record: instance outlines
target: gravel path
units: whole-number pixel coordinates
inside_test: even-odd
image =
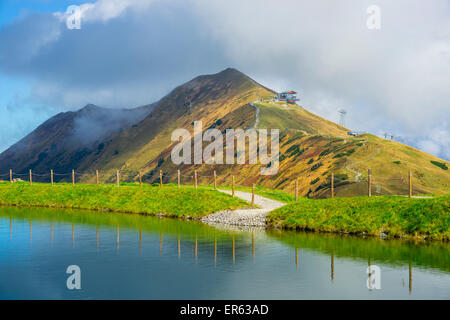
[[[255,119],[254,128],[257,129],[259,124],[259,118],[260,108],[253,104],[255,103],[251,102],[250,105],[255,108]]]
[[[228,210],[217,212],[204,217],[200,220],[203,222],[212,225],[217,224],[221,224],[241,226],[264,227],[266,226],[266,217],[269,212],[285,205],[285,203],[273,200],[257,195],[255,195],[255,203],[260,209],[240,209],[232,211]],[[235,196],[236,196],[251,203],[252,194],[250,193],[239,191],[235,191]],[[225,190],[217,190],[226,193],[231,194],[231,191]]]
[[[360,178],[362,174],[358,171],[351,168],[350,169],[350,165],[352,165],[367,161],[373,158],[382,152],[380,147],[376,152],[367,158],[365,159],[350,163],[346,163],[346,169],[355,174],[355,182],[359,182],[359,178]]]

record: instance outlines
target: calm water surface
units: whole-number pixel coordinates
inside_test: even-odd
[[[231,231],[217,229],[200,223],[121,214],[106,214],[93,212],[46,209],[12,208],[0,208],[0,299],[236,299],[441,299],[450,299],[450,245],[441,243],[429,243],[423,244],[393,240],[365,239],[354,237],[273,231]],[[69,275],[65,272],[69,265],[78,265],[81,270],[81,290],[69,290],[65,284]],[[367,289],[367,265],[381,267],[381,289]]]

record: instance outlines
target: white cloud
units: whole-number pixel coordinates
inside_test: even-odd
[[[447,125],[445,123],[445,127],[441,128],[435,128],[430,130],[424,139],[420,139],[417,144],[419,148],[431,154],[438,155],[443,155],[441,156],[447,159],[450,159],[450,131]]]
[[[88,3],[81,6],[82,15],[83,21],[88,22],[101,21],[106,22],[111,19],[113,19],[123,14],[126,10],[131,9],[137,12],[147,10],[151,4],[161,0],[100,0],[93,4]]]
[[[300,92],[301,103],[311,110],[337,122],[337,109],[344,108],[348,110],[347,125],[353,129],[375,132],[390,132],[449,160],[448,141],[442,138],[449,135],[450,85],[450,3],[445,0],[426,2],[420,0],[376,1],[381,10],[381,31],[367,30],[366,23],[367,16],[366,9],[373,1],[298,1],[240,0],[218,1],[183,0],[100,0],[83,5],[82,30],[67,30],[59,15],[59,24],[55,16],[42,14],[28,17],[0,30],[0,71],[40,80],[33,83],[34,99],[63,108],[80,107],[88,102],[109,106],[133,106],[152,102],[177,85],[199,74],[216,72],[229,66],[236,67],[269,87],[279,90],[292,88]]]
[[[162,0],[99,0],[94,3],[87,3],[79,5],[80,12],[83,23],[89,23],[101,21],[106,22],[109,20],[116,18],[123,14],[126,10],[131,9],[135,11],[143,11],[147,10],[152,3]],[[65,21],[73,13],[63,12],[56,12],[54,13],[61,21]]]
[[[448,144],[430,130],[438,126],[448,136],[450,132],[448,125],[450,105],[450,5],[448,1],[437,1],[425,3],[421,1],[377,1],[381,10],[382,26],[380,31],[367,30],[365,22],[367,17],[365,9],[372,1],[327,1],[313,2],[286,1],[281,5],[272,1],[244,1],[233,0],[225,2],[209,1],[206,5],[200,0],[198,8],[216,38],[224,42],[224,49],[227,55],[236,65],[244,67],[257,77],[279,79],[288,79],[288,87],[276,89],[294,88],[300,92],[301,102],[310,109],[332,120],[337,120],[337,109],[344,108],[348,110],[347,124],[351,128],[373,132],[382,131],[391,132],[398,136],[407,136],[409,141],[423,140],[424,136],[436,146],[434,154],[448,157]]]

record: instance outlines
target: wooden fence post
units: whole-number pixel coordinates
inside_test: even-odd
[[[295,200],[297,203],[298,199],[298,179],[296,179],[295,182]]]
[[[33,170],[29,169],[29,177],[30,185],[32,185],[32,171]]]
[[[139,182],[141,188],[142,186],[142,174],[140,170],[139,172]]]
[[[252,204],[256,203],[255,202],[255,185],[253,182],[252,187]]]
[[[75,185],[75,174],[73,169],[72,172],[72,184]]]
[[[409,291],[411,295],[412,289],[412,280],[413,282],[412,273],[412,264],[410,260],[409,265]]]
[[[54,185],[53,170],[52,168],[51,170],[51,185],[53,186]]]
[[[236,196],[235,195],[235,178],[233,174],[232,179],[232,197]]]
[[[13,183],[12,174],[12,169],[10,169],[10,183],[12,184]]]
[[[162,170],[160,170],[160,186],[161,188],[163,184],[162,175]]]
[[[96,180],[98,186],[99,184],[99,172],[100,171],[96,170]]]
[[[371,197],[372,193],[372,173],[371,169],[368,169],[368,197]]]
[[[120,185],[120,174],[118,169],[116,172],[116,182],[118,188]]]
[[[177,180],[178,188],[180,188],[180,170],[177,170]]]
[[[216,190],[217,184],[217,179],[216,172],[214,169],[214,190]]]
[[[331,176],[331,198],[334,198],[334,174],[332,171]]]
[[[409,173],[409,198],[412,198],[412,174],[410,170]]]
[[[195,189],[199,188],[198,187],[197,174],[197,170],[195,170],[194,173],[194,177]]]
[[[233,233],[232,238],[232,250],[233,264],[235,264],[235,238]]]

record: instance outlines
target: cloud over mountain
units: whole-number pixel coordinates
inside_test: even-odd
[[[348,127],[377,133],[390,132],[431,153],[450,159],[449,137],[450,83],[450,6],[448,1],[377,1],[381,11],[381,31],[368,30],[366,26],[367,8],[372,1],[323,1],[319,3],[308,1],[285,1],[281,4],[275,1],[123,0],[101,0],[82,5],[82,30],[67,30],[64,13],[29,13],[0,28],[0,74],[27,79],[31,84],[30,99],[42,105],[51,106],[59,111],[81,107],[88,103],[113,107],[129,107],[151,103],[165,94],[174,86],[200,74],[216,72],[228,66],[234,66],[276,90],[293,88],[300,92],[301,104],[332,120],[337,120],[337,109],[348,109]]]

